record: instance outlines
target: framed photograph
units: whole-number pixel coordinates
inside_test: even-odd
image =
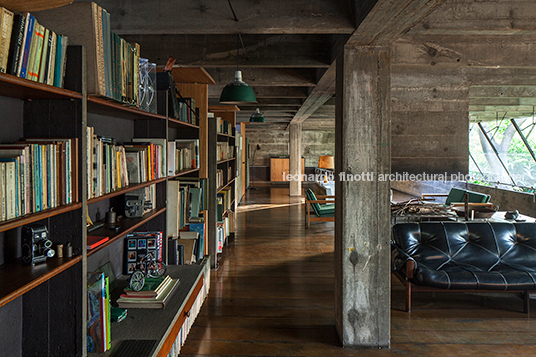
[[[128,263],[127,269],[128,267],[128,273],[131,274],[136,270],[136,264],[134,263]]]
[[[138,245],[137,248],[140,249],[146,249],[147,247],[147,239],[138,239],[137,241]]]
[[[147,248],[150,249],[156,249],[156,238],[149,238],[151,239],[147,239]]]
[[[137,243],[136,239],[128,239],[127,242],[128,250],[133,250],[137,249]]]
[[[128,251],[128,257],[127,261],[130,262],[136,262],[137,254],[137,252],[135,251]]]

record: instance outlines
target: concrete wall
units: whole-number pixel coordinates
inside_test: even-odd
[[[491,202],[499,206],[500,211],[517,210],[521,213],[532,217],[536,217],[536,208],[535,195],[526,193],[510,191],[493,187],[479,185],[458,181],[448,181],[444,182],[440,181],[395,181],[390,184],[392,188],[415,196],[420,197],[422,193],[448,193],[451,187],[457,187],[487,194],[491,196]]]
[[[254,161],[251,165],[256,167],[252,169],[252,175],[261,180],[266,174],[269,181],[269,175],[270,157],[279,156],[288,156],[289,130],[282,130],[251,129],[247,128],[247,137],[250,142],[251,154],[252,156],[258,143],[262,149],[256,151]],[[316,167],[318,163],[318,157],[321,155],[334,155],[335,147],[335,131],[334,130],[302,130],[302,155],[305,159],[305,167]]]

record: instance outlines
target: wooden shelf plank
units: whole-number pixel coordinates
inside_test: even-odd
[[[221,164],[231,161],[234,161],[235,159],[236,158],[232,158],[223,160],[217,162],[218,165]]]
[[[181,128],[188,128],[192,129],[199,130],[199,126],[181,121],[177,119],[173,118],[169,118],[168,121],[168,125],[172,127]]]
[[[196,169],[189,169],[183,170],[179,172],[174,175],[170,176],[168,176],[168,179],[173,179],[177,177],[178,177],[195,172],[199,171],[199,168],[194,168]]]
[[[82,99],[82,94],[77,92],[48,85],[35,82],[7,74],[0,74],[0,96],[15,98],[26,100],[33,99]]]
[[[125,119],[134,120],[166,120],[166,116],[161,115],[140,110],[139,108],[125,105],[104,99],[92,96],[88,96],[88,113],[91,113],[109,116]]]
[[[236,178],[234,178],[225,185],[221,187],[217,190],[217,193],[219,193],[224,189],[229,186],[234,182]]]
[[[96,236],[109,237],[109,240],[105,243],[87,252],[87,256],[89,257],[97,252],[102,249],[106,247],[118,239],[133,231],[143,224],[166,211],[166,206],[161,208],[153,209],[145,214],[141,217],[137,218],[122,218],[119,223],[120,229],[116,231],[115,229],[110,229],[105,226],[89,233],[87,235]]]
[[[59,207],[19,217],[8,221],[4,221],[0,223],[0,232],[8,230],[19,227],[23,225],[31,223],[50,217],[72,211],[78,209],[82,208],[82,203],[75,203],[73,204]]]
[[[28,11],[29,12],[33,12],[51,9],[67,5],[72,3],[72,0],[0,0],[0,6],[7,8],[11,11],[22,12]]]
[[[235,136],[229,135],[231,134],[217,133],[218,136],[222,138],[233,138],[234,140]]]
[[[167,177],[166,177],[146,182],[132,186],[109,193],[101,196],[92,198],[87,201],[88,205],[108,199],[114,197],[133,191],[138,189],[162,182],[166,181]]]
[[[210,105],[208,108],[209,112],[236,112],[240,111],[240,108],[238,106],[234,105]]]
[[[15,263],[7,263],[0,266],[0,307],[6,304],[29,291],[35,287],[43,283],[79,262],[83,259],[80,255],[70,258],[60,258],[54,257],[49,259],[45,262],[34,266],[24,265],[20,257]]]

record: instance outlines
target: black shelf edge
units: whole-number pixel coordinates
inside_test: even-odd
[[[106,248],[107,246],[126,235],[132,232],[140,226],[166,211],[166,207],[162,207],[160,208],[154,209],[148,212],[141,217],[137,218],[129,218],[123,217],[119,223],[122,228],[118,231],[113,229],[109,229],[105,226],[87,234],[90,236],[96,236],[109,237],[109,240],[103,244],[98,246],[91,250],[87,251],[87,257],[89,257],[102,249]],[[104,223],[102,221],[94,223]]]

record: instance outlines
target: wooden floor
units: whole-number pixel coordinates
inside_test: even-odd
[[[288,198],[288,188],[272,188],[267,187],[248,191],[237,214],[237,235],[224,250],[219,269],[213,272],[210,293],[181,352],[181,356],[467,356],[536,356],[536,317],[536,302],[531,303],[532,315],[522,314],[522,299],[510,294],[493,294],[415,293],[412,314],[404,313],[404,292],[399,281],[392,280],[392,304],[391,349],[373,350],[342,348],[334,326],[334,287],[333,236],[334,222],[313,222],[309,230],[304,230],[304,209],[298,200]]]

